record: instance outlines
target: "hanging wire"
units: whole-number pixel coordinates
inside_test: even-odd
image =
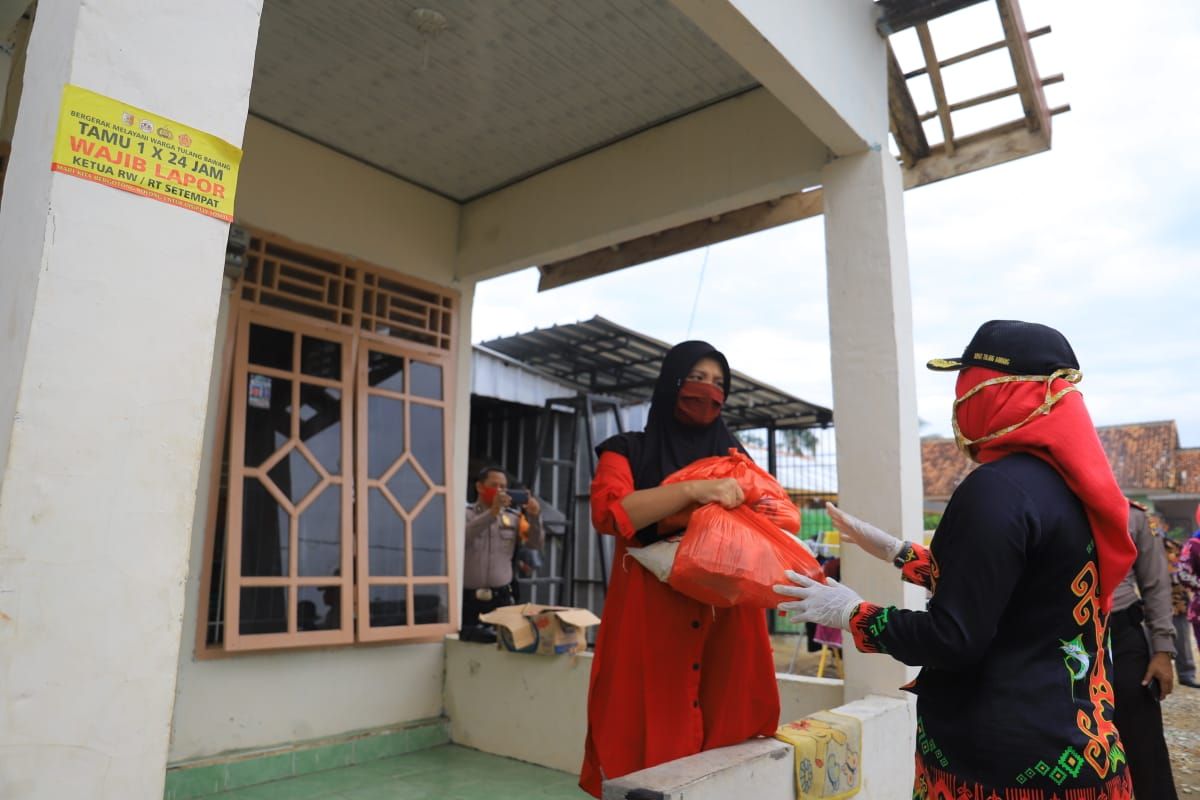
[[[696,292],[686,334],[684,339],[690,339],[695,319],[706,272],[711,246],[706,246]]]

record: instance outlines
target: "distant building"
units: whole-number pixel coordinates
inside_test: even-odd
[[[1195,509],[1200,500],[1200,448],[1180,448],[1176,423],[1172,420],[1103,426],[1096,429],[1119,485],[1127,496],[1145,502],[1164,515],[1170,528],[1192,529]],[[922,439],[922,466],[925,511],[936,513],[942,511],[954,490],[975,465],[959,453],[953,439],[938,437]]]

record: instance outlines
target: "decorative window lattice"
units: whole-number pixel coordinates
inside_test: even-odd
[[[241,298],[245,303],[282,310],[449,352],[453,345],[455,298],[443,290],[380,270],[314,253],[265,234],[253,232],[246,256],[246,268],[240,283]]]

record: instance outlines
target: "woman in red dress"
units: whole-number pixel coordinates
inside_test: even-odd
[[[591,490],[592,520],[597,531],[616,537],[614,564],[596,644],[588,698],[588,731],[579,786],[600,798],[602,781],[703,751],[774,733],[779,723],[779,698],[765,614],[758,608],[713,608],[676,592],[632,559],[624,558],[628,548],[643,546],[680,532],[686,525],[686,511],[694,505],[715,502],[732,509],[743,502],[743,493],[734,479],[688,481],[660,487],[662,479],[696,460],[741,448],[719,416],[731,375],[726,358],[706,342],[690,341],[675,346],[665,357],[655,388],[645,431],[614,436],[597,447],[600,459]]]

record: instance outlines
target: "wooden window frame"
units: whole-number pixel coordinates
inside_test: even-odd
[[[247,256],[249,271],[233,284],[220,366],[220,386],[207,508],[195,652],[198,659],[217,658],[241,653],[439,640],[456,628],[461,581],[456,558],[455,500],[459,495],[459,481],[452,462],[461,295],[456,290],[250,228],[251,243]],[[343,522],[341,577],[296,576],[296,530],[291,526],[287,577],[241,577],[241,524],[242,476],[270,469],[277,455],[247,473],[244,462],[244,425],[238,428],[234,400],[245,402],[249,372],[272,374],[272,370],[247,363],[249,326],[253,323],[342,342],[343,410],[342,514]],[[367,435],[365,421],[367,357],[369,349],[405,357],[407,375],[412,359],[441,367],[443,398],[438,401],[403,393],[406,402],[442,407],[444,484],[435,486],[405,518],[415,517],[437,494],[445,495],[446,576],[412,576],[412,532],[406,537],[408,576],[367,579],[365,512]],[[288,633],[241,634],[237,627],[241,587],[288,587]],[[303,586],[342,586],[342,626],[339,630],[297,631],[295,592]],[[207,643],[222,469],[227,446],[229,475],[225,512],[223,636],[221,643]],[[392,583],[406,585],[408,625],[372,628],[367,611],[369,586]],[[414,585],[445,584],[448,594],[448,622],[415,625]],[[279,297],[289,291],[306,291],[314,298],[317,286],[325,296],[285,307]],[[293,392],[299,391],[299,346],[293,352],[293,374]],[[273,280],[266,280],[264,263],[274,263]],[[410,446],[410,423],[406,414],[405,453]],[[305,258],[320,262],[313,270],[305,267]],[[284,276],[280,265],[291,267],[292,277]],[[304,376],[303,382],[334,383]],[[415,460],[394,464],[411,463],[428,479]]]
[[[354,485],[351,472],[354,461],[352,396],[353,374],[350,359],[353,335],[300,321],[285,313],[254,309],[240,315],[235,353],[232,390],[229,419],[229,468],[225,560],[225,605],[224,648],[228,651],[277,649],[283,647],[347,644],[354,640],[353,603],[340,603],[341,623],[339,629],[298,632],[296,593],[303,587],[339,586],[343,597],[350,597],[353,581],[353,534],[352,511]],[[262,484],[277,503],[289,513],[288,560],[284,576],[273,577],[241,575],[242,541],[240,520],[243,507],[243,478],[263,478],[286,454],[285,449],[305,447],[299,436],[300,416],[300,394],[302,382],[342,391],[341,416],[341,475],[332,477],[316,458],[311,459],[321,477],[318,483],[295,504],[268,480]],[[245,401],[250,373],[288,381],[291,385],[293,411],[288,441],[256,468],[245,465]],[[299,517],[329,485],[341,486],[339,576],[299,576]],[[241,635],[238,624],[242,588],[287,588],[287,633]],[[289,332],[298,338],[292,350],[292,367],[289,372],[248,362],[250,328],[252,324]],[[337,380],[302,374],[300,341],[305,335],[341,344],[341,378]]]
[[[368,613],[359,613],[357,621],[358,640],[366,642],[405,639],[444,633],[445,623],[415,625],[415,585],[446,585],[448,594],[449,621],[456,619],[459,593],[455,591],[455,539],[449,521],[453,512],[451,444],[453,436],[452,412],[453,360],[421,354],[373,336],[363,342],[358,354],[355,392],[357,453],[367,453],[368,401],[371,395],[405,402],[404,453],[377,479],[369,479],[367,472],[367,458],[359,457],[355,461],[357,494],[364,501],[355,504],[357,547],[359,553],[369,553],[369,504],[365,499],[372,488],[382,487],[405,464],[410,464],[431,488],[410,512],[395,503],[392,508],[408,523],[405,543],[407,576],[374,576],[370,574],[369,558],[360,559],[356,588],[358,609],[369,609],[369,593],[371,586],[406,586],[407,627],[373,627]],[[436,495],[445,497],[447,575],[443,576],[417,576],[413,574],[413,528],[411,524]],[[437,485],[418,461],[412,457],[412,404],[441,408],[443,412],[443,484]],[[369,386],[369,355],[373,351],[404,358],[405,392],[397,392]],[[409,390],[413,360],[439,366],[442,373],[442,401],[416,396]]]

